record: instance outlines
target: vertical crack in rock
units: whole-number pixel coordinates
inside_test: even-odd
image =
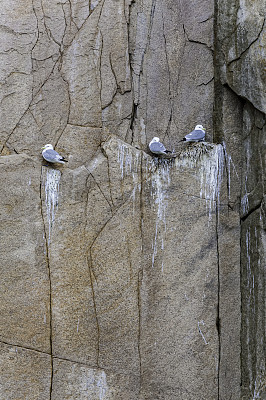
[[[132,108],[131,119],[130,126],[129,128],[132,133],[131,140],[131,145],[133,144],[134,140],[134,130],[135,122],[137,119],[138,104],[136,104],[133,102]]]
[[[92,267],[92,254],[91,249],[97,238],[104,228],[106,224],[104,224],[104,225],[100,231],[96,236],[90,245],[87,249],[86,253],[86,257],[89,274],[90,281],[92,294],[92,298],[94,310],[96,326],[97,335],[96,354],[96,364],[98,369],[99,367],[99,363],[100,343],[100,330],[98,317],[96,303],[96,299],[94,287],[94,279],[97,285],[97,280],[93,272]],[[89,193],[88,191],[85,204],[84,213],[85,220],[84,231],[84,242],[86,239],[86,234],[88,223],[88,219],[87,212],[89,197]],[[86,181],[86,186],[87,188],[87,184],[90,174],[89,174]],[[86,242],[85,245],[86,247]]]
[[[41,168],[40,183],[40,208],[41,216],[43,224],[43,234],[45,246],[45,256],[48,273],[49,285],[49,305],[50,317],[49,315],[50,321],[50,346],[51,366],[51,370],[50,393],[50,400],[52,399],[53,381],[54,368],[53,363],[53,331],[52,308],[52,291],[51,272],[49,256],[49,239],[47,238],[47,234],[45,221],[44,216],[43,209],[42,190],[44,177],[43,176],[43,167]]]
[[[152,0],[151,10],[150,15],[150,21],[148,31],[148,38],[147,45],[149,44],[151,37],[151,32],[152,30],[154,17],[156,5],[156,0]],[[146,48],[147,50],[147,47]],[[146,50],[145,51],[146,53]]]
[[[217,200],[216,205],[216,234],[217,256],[217,292],[218,290],[217,297],[217,312],[216,325],[218,337],[218,359],[217,364],[218,362],[217,375],[217,380],[218,400],[220,400],[220,374],[221,352],[221,330],[220,309],[220,264],[219,243],[219,233],[218,229],[219,221],[219,205]]]
[[[91,251],[93,244],[89,247],[89,248],[87,252],[87,262],[89,271],[89,275],[91,284],[92,296],[94,311],[95,315],[96,327],[97,335],[97,339],[96,352],[97,350],[96,357],[96,363],[98,369],[99,367],[100,345],[100,329],[97,311],[96,300],[95,292],[94,287],[94,279],[97,285],[97,281],[92,268],[92,255]],[[96,237],[94,241],[98,238]]]
[[[165,139],[166,136],[169,135],[170,128],[172,120],[173,112],[173,101],[172,96],[171,81],[171,77],[169,61],[168,57],[167,46],[166,40],[165,31],[164,14],[162,12],[163,35],[164,43],[166,61],[167,65],[167,70],[169,82],[169,86],[168,90],[169,92],[170,106],[171,104],[170,110],[170,114],[169,119],[163,139]]]
[[[220,260],[219,237],[219,223],[220,201],[220,190],[224,171],[227,159],[226,158],[225,146],[220,145],[218,152],[215,153],[216,159],[217,170],[215,171],[216,179],[216,183],[214,191],[216,208],[215,209],[215,223],[216,235],[217,257],[217,310],[216,325],[218,337],[218,345],[217,378],[217,399],[220,400],[220,375],[221,367],[220,369],[221,361],[221,326],[220,309],[221,287],[221,280]],[[227,181],[228,195],[229,197],[228,176],[228,165],[227,168]],[[209,184],[213,185],[213,180],[211,180]],[[230,170],[230,163],[229,165],[229,172]]]
[[[231,206],[230,207],[231,191],[231,166],[240,184],[240,178],[237,172],[236,166],[235,165],[230,154],[228,153],[227,152],[226,148],[226,144],[223,140],[222,144],[224,156],[225,164],[225,168],[227,180],[227,186],[228,206],[228,210]]]
[[[142,366],[141,340],[142,328],[141,330],[142,319],[142,315],[141,290],[143,277],[143,273],[144,245],[144,239],[143,224],[144,216],[143,183],[144,183],[143,176],[143,153],[141,154],[140,175],[140,188],[139,199],[140,219],[139,226],[141,237],[141,248],[142,260],[140,269],[138,272],[138,288],[137,293],[138,315],[138,345],[139,367],[139,373],[140,377],[139,384],[139,396],[141,395],[142,385],[142,373],[143,375]]]

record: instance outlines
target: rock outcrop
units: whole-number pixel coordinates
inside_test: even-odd
[[[4,399],[59,400],[63,399],[118,400],[168,400],[261,399],[265,394],[265,326],[265,97],[263,67],[265,56],[265,1],[221,1],[129,0],[11,1],[4,0],[0,10],[1,48],[1,119],[0,136],[1,218],[2,238],[0,244],[1,264],[0,397]],[[170,159],[158,159],[149,154],[147,145],[153,136],[159,136],[177,156]],[[41,146],[50,142],[69,162],[65,165],[49,165],[41,157]],[[197,124],[201,123],[207,128],[206,143],[186,144],[177,142]]]
[[[265,118],[265,31],[265,1],[242,1],[238,2],[220,1],[216,9],[216,64],[220,66],[216,70],[216,131],[220,141],[224,141],[229,149],[232,161],[241,166],[241,184],[234,183],[235,198],[240,195],[241,247],[241,398],[246,399],[264,398],[266,389],[265,364],[265,353],[263,349],[265,345],[265,194],[265,135],[266,131]],[[236,167],[231,163],[231,170]]]

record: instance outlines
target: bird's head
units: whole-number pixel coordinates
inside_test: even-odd
[[[158,142],[161,140],[157,137],[154,137],[152,140],[152,142]]]
[[[195,130],[201,130],[205,132],[205,130],[202,125],[196,125]]]
[[[43,149],[41,150],[46,150],[50,149],[53,150],[53,145],[51,144],[47,144],[41,148]]]

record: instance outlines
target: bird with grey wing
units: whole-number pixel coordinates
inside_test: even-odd
[[[53,146],[50,144],[46,144],[43,148],[42,146],[43,152],[42,150],[42,155],[45,160],[51,163],[59,163],[63,164],[68,161],[53,149]]]
[[[194,130],[189,133],[186,135],[184,137],[180,142],[185,141],[192,142],[196,142],[203,141],[205,138],[205,130],[202,125],[196,125]]]
[[[149,148],[152,153],[159,156],[164,155],[172,157],[174,155],[172,151],[166,149],[164,145],[161,143],[159,138],[158,137],[154,137],[149,144]]]

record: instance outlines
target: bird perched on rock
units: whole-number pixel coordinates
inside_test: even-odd
[[[42,146],[43,152],[42,150],[42,155],[45,160],[51,163],[60,163],[65,164],[63,163],[68,162],[65,158],[61,156],[54,150],[53,151],[53,146],[50,144],[46,144],[43,148]]]
[[[205,137],[205,131],[202,125],[196,125],[195,129],[184,137],[180,142],[182,141],[186,141],[195,142],[203,141]]]
[[[158,137],[154,137],[149,144],[149,148],[152,153],[158,155],[166,155],[173,152],[166,150],[165,146],[161,143],[159,138]]]

